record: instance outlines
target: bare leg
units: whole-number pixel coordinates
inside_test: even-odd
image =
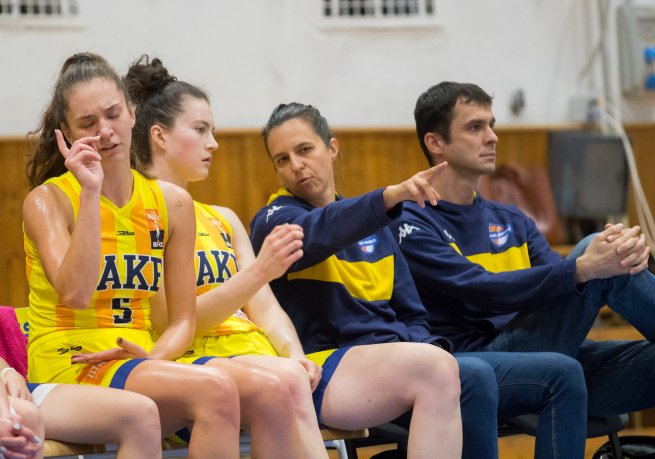
[[[291,403],[294,413],[294,417],[300,433],[304,451],[304,458],[324,458],[328,457],[320,432],[318,422],[312,400],[312,393],[307,372],[299,363],[294,360],[280,357],[259,355],[243,355],[235,359],[246,362],[262,367],[275,374],[289,387],[291,394]]]
[[[148,360],[136,366],[128,378],[125,389],[143,394],[154,400],[158,407],[162,424],[162,433],[169,434],[193,422],[188,459],[239,458],[239,413],[238,392],[234,381],[219,369],[158,360]]]
[[[24,426],[28,428],[42,440],[44,439],[44,426],[43,419],[38,407],[34,403],[24,400],[10,397],[10,401],[16,412],[19,420]],[[33,456],[35,459],[39,459],[43,458],[44,451],[42,447],[41,447],[37,455]]]
[[[386,343],[354,347],[345,354],[334,374],[325,392],[321,416],[321,423],[337,428],[354,429],[378,425],[394,419],[408,410],[413,409],[409,436],[408,457],[413,459],[434,458],[461,458],[462,444],[461,418],[459,404],[460,386],[456,361],[451,355],[433,345],[414,343]]]
[[[96,443],[117,442],[119,446],[118,458],[161,457],[161,434],[157,407],[153,401],[146,397],[132,392],[93,386],[79,385],[57,385],[46,398],[41,406],[41,411],[48,438],[79,443]]]
[[[286,459],[297,458],[302,459],[320,458],[328,457],[324,447],[321,443],[321,453],[304,451],[300,432],[296,421],[292,393],[286,382],[275,373],[264,367],[233,359],[217,359],[208,360],[205,365],[213,366],[223,369],[236,383],[239,391],[242,420],[250,429],[252,441],[252,457],[256,458],[260,457]]]

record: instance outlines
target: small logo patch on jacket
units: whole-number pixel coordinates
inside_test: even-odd
[[[363,253],[370,253],[374,252],[375,248],[379,241],[377,237],[378,236],[373,235],[373,236],[368,237],[358,242],[358,244]]]
[[[498,247],[502,247],[508,242],[509,236],[512,231],[511,225],[504,226],[500,224],[490,223],[489,226],[489,237],[491,242]]]

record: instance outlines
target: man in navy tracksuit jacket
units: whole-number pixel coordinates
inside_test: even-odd
[[[423,152],[431,165],[449,162],[436,188],[442,198],[437,205],[423,208],[407,203],[401,217],[392,223],[394,235],[407,260],[421,299],[428,311],[431,331],[450,340],[456,351],[557,352],[576,358],[584,368],[588,395],[588,413],[592,415],[617,414],[655,406],[655,393],[648,388],[655,377],[655,347],[651,342],[655,336],[655,279],[646,269],[649,251],[638,228],[625,228],[621,225],[608,225],[602,233],[588,237],[565,260],[553,252],[530,218],[514,207],[487,201],[476,192],[478,177],[494,171],[498,138],[493,131],[495,121],[491,109],[491,97],[476,85],[444,82],[429,89],[418,98],[415,111],[417,133]],[[606,303],[630,322],[649,340],[630,342],[593,342],[584,340],[600,309]]]

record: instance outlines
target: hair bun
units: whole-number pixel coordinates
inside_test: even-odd
[[[161,60],[157,58],[150,59],[147,53],[131,65],[123,80],[130,98],[137,106],[146,100],[160,92],[170,83],[177,81],[177,78],[169,74],[168,70],[164,66]]]

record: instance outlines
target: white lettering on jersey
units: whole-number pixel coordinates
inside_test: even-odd
[[[455,242],[455,238],[445,229],[443,229],[443,231],[446,236],[450,241]]]
[[[272,206],[268,209],[266,217],[266,221],[268,224],[269,217],[273,215],[273,214],[284,206]]]
[[[418,231],[421,229],[417,227],[406,223],[404,225],[398,228],[399,234],[399,241],[398,239],[399,244],[401,244],[403,239],[408,236],[414,231]]]

